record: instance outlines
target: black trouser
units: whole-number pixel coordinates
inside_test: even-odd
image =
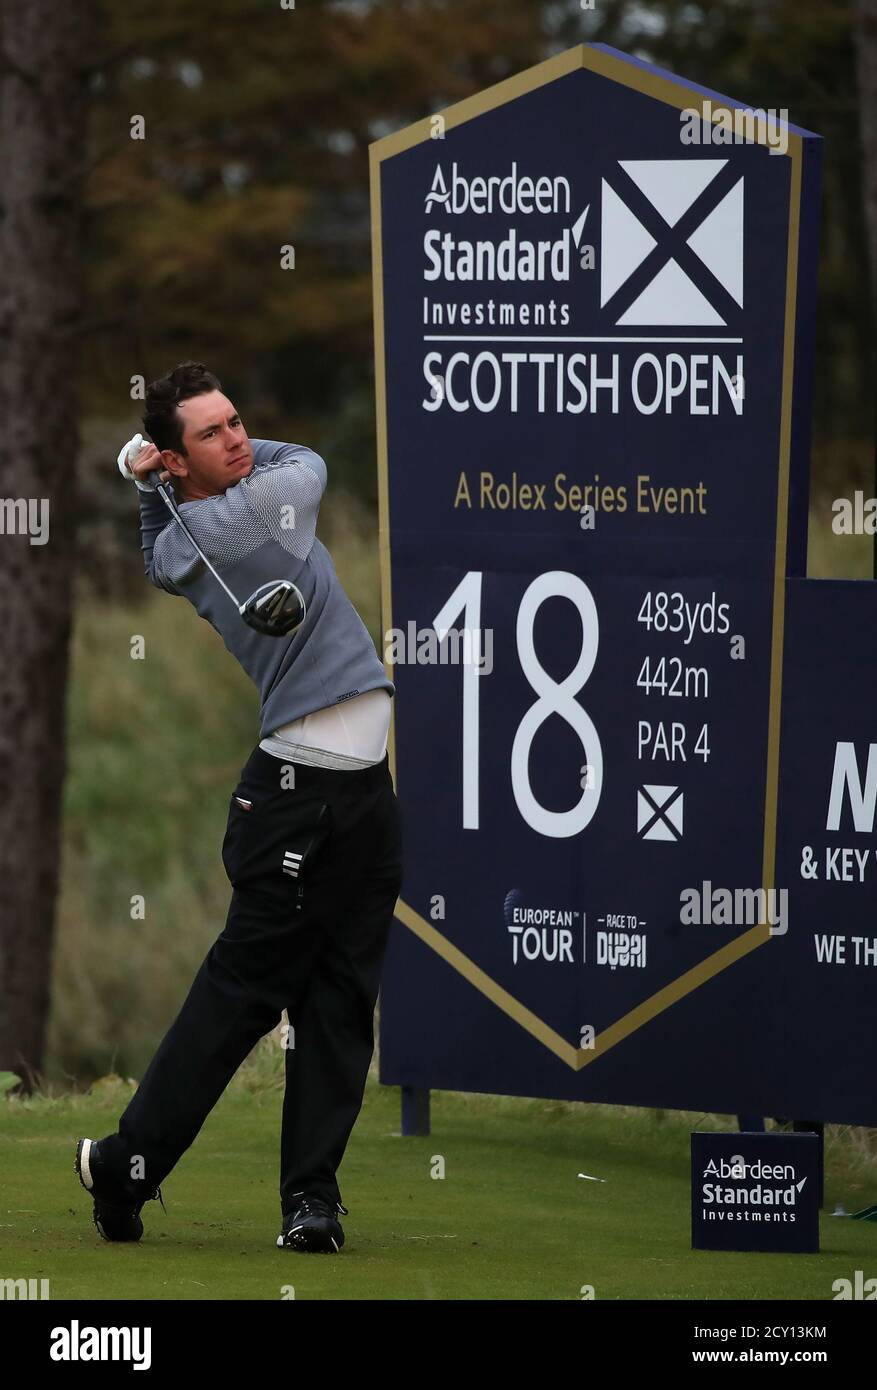
[[[336,1174],[360,1108],[374,1045],[373,1018],[386,942],[402,880],[401,818],[387,759],[365,769],[339,771],[286,762],[255,747],[232,796],[221,857],[234,890],[225,927],[203,961],[180,1012],[159,1047],[119,1123],[118,1134],[101,1141],[102,1153],[121,1178],[135,1177],[137,1194],[154,1191],[194,1140],[215,1103],[256,1042],[277,1025],[285,1008],[290,1026],[284,1040],[286,1077],[281,1140],[280,1191],[282,1213],[291,1209],[298,1192],[316,1193],[331,1203],[341,1200]],[[129,1166],[136,1155],[142,1157],[146,1169]]]

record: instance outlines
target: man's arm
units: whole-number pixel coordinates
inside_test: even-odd
[[[167,508],[157,491],[138,489],[140,504],[140,522],[141,550],[143,557],[145,574],[155,586],[171,593],[178,594],[178,590],[170,587],[158,579],[153,561],[154,546],[159,534],[173,520]]]
[[[250,439],[253,449],[254,465],[261,465],[277,463],[300,463],[315,473],[320,482],[320,493],[324,492],[327,481],[327,469],[324,460],[316,452],[304,445],[257,439]]]
[[[251,438],[255,471],[242,480],[253,510],[280,544],[299,559],[307,559],[315,534],[317,511],[328,478],[324,459],[304,445]],[[142,488],[139,492],[141,543],[145,574],[155,586],[176,595],[181,592],[156,570],[153,558],[154,545],[160,533],[173,519],[158,493]]]
[[[158,536],[170,519],[167,509],[161,498],[145,480],[149,476],[154,479],[154,470],[157,466],[158,475],[163,483],[170,483],[170,474],[161,464],[159,453],[153,444],[143,439],[142,434],[138,433],[122,447],[117,460],[119,470],[123,477],[135,483],[138,490],[140,513],[141,552],[144,556],[144,574],[158,587],[167,587],[156,578],[154,559],[154,547]],[[180,591],[170,588],[170,592],[178,593]]]
[[[253,439],[254,471],[241,482],[251,507],[276,541],[291,554],[302,561],[307,558],[315,538],[317,515],[327,480],[326,463],[316,452],[303,445]]]

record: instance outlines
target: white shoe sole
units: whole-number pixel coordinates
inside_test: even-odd
[[[282,1234],[277,1238],[276,1244],[278,1248],[287,1248],[305,1253],[332,1253],[332,1251],[326,1250],[313,1250],[304,1245],[300,1244],[294,1240],[290,1239],[299,1228],[295,1228],[284,1237]],[[330,1234],[330,1239],[335,1253],[340,1252],[340,1247],[334,1238]]]
[[[78,1161],[78,1172],[83,1185],[90,1192],[93,1188],[93,1181],[90,1169],[90,1152],[93,1142],[89,1139],[83,1139]]]

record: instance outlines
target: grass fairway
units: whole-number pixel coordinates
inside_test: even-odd
[[[595,1299],[831,1299],[834,1278],[877,1274],[877,1225],[823,1215],[820,1256],[697,1253],[689,1250],[689,1131],[733,1127],[723,1118],[519,1099],[436,1092],[432,1098],[432,1136],[399,1137],[399,1091],[369,1080],[364,1107],[340,1171],[346,1245],[339,1256],[322,1257],[277,1250],[280,1073],[268,1085],[246,1083],[247,1063],[213,1112],[195,1143],[162,1187],[168,1214],[154,1201],[144,1207],[145,1235],[137,1246],[103,1243],[91,1222],[91,1204],[73,1171],[76,1138],[110,1132],[132,1088],[109,1077],[86,1095],[0,1101],[0,1278],[49,1278],[51,1299],[235,1300],[310,1299],[580,1299],[583,1285],[593,1285]],[[826,1146],[826,1214],[840,1201],[852,1212],[877,1199],[877,1167],[861,1132],[831,1129]],[[444,1179],[430,1176],[439,1155],[444,1159]],[[605,1183],[582,1181],[579,1171],[607,1179]]]

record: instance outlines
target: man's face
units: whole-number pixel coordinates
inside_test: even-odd
[[[162,455],[169,470],[176,477],[184,500],[195,500],[224,492],[250,473],[253,467],[253,451],[245,429],[231,401],[219,390],[192,397],[178,404],[177,409],[182,428],[182,437],[186,455],[165,449]]]

